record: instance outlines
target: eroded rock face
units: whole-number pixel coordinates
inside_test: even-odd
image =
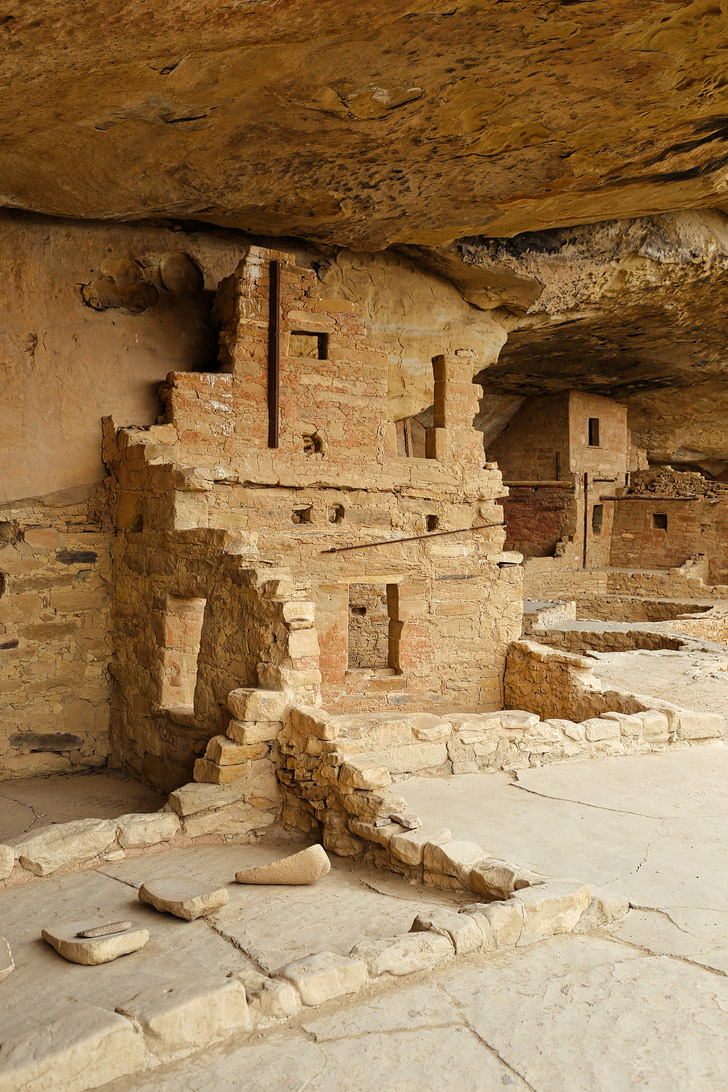
[[[464,3],[460,0],[377,0],[343,9],[340,0],[278,4],[270,0],[216,8],[174,0],[153,12],[140,0],[132,0],[111,14],[100,0],[71,8],[30,0],[3,18],[4,95],[0,111],[0,136],[12,153],[4,157],[3,204],[64,216],[127,219],[172,216],[359,247],[378,247],[405,242],[433,244],[480,232],[494,237],[561,225],[716,203],[726,196],[723,87],[728,49],[728,12],[703,0],[671,5],[644,0],[571,4],[529,0],[506,4]]]

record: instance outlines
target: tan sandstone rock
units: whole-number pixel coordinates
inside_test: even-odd
[[[359,958],[349,958],[330,952],[322,952],[291,963],[279,969],[276,975],[289,981],[297,988],[304,1005],[317,1005],[334,998],[357,992],[365,983],[368,977],[365,963]]]
[[[253,867],[236,873],[237,883],[258,884],[302,885],[314,883],[330,872],[331,863],[322,845],[315,844],[297,853],[262,866]]]
[[[89,929],[89,921],[81,921],[60,922],[42,930],[42,938],[68,961],[84,965],[96,965],[108,962],[141,949],[149,940],[149,932],[145,929],[132,929],[93,938],[80,938],[77,933]]]
[[[128,1017],[143,1030],[146,1047],[157,1063],[165,1061],[228,1037],[233,1033],[246,1030],[250,1025],[245,988],[235,979],[204,976],[191,978],[187,977],[153,986],[139,992],[129,1000],[117,1006],[116,1011]]]
[[[117,820],[82,819],[44,828],[15,844],[15,851],[23,867],[40,876],[48,875],[62,868],[82,863],[104,853],[116,840]]]
[[[4,845],[0,845],[0,879],[6,879],[10,874],[14,866],[15,858],[15,851],[12,846]]]
[[[228,894],[226,888],[217,888],[186,877],[165,877],[148,881],[141,885],[138,896],[140,901],[148,904],[162,912],[167,912],[185,920],[190,921],[210,914],[228,903]]]
[[[15,965],[9,943],[4,937],[0,936],[0,982],[4,980],[14,969]]]

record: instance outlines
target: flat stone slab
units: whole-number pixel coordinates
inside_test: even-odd
[[[58,923],[42,930],[42,938],[68,961],[83,965],[99,965],[139,950],[145,946],[149,938],[149,932],[145,929],[133,929],[99,937],[81,938],[78,933],[89,929],[88,919]]]
[[[250,868],[236,873],[236,882],[241,883],[268,885],[301,885],[314,883],[330,872],[331,866],[328,856],[321,845],[316,844],[294,854],[262,866]]]
[[[14,969],[15,965],[9,943],[4,937],[0,936],[0,981],[4,980]]]
[[[160,911],[172,914],[187,921],[191,921],[210,914],[228,903],[228,894],[225,888],[208,885],[187,877],[164,877],[145,882],[140,887],[138,896],[140,901],[148,904]]]

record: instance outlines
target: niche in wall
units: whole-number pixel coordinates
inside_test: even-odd
[[[386,669],[393,666],[393,659],[390,647],[390,612],[389,605],[393,597],[391,589],[397,587],[384,584],[349,584],[348,642],[348,669]]]
[[[167,598],[164,610],[162,664],[160,695],[160,707],[170,710],[193,712],[200,645],[206,602],[205,598],[188,598],[171,595]]]

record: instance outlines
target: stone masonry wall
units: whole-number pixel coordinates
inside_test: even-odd
[[[110,684],[108,666],[111,644],[110,609],[110,538],[94,508],[91,490],[84,489],[35,500],[0,506],[0,779],[104,765],[109,753]]]
[[[484,463],[481,435],[473,427],[480,389],[471,380],[478,363],[467,353],[435,357],[433,427],[427,432],[428,458],[397,458],[395,428],[386,421],[387,369],[385,354],[371,344],[351,302],[318,298],[314,272],[296,267],[289,255],[252,247],[218,299],[222,354],[228,373],[171,373],[162,392],[168,410],[163,421],[150,429],[117,429],[107,421],[105,446],[118,542],[116,553],[117,626],[115,746],[153,781],[187,769],[223,725],[225,693],[237,687],[265,685],[266,645],[270,619],[249,619],[232,581],[228,543],[235,536],[235,553],[257,571],[284,566],[294,582],[309,587],[317,626],[295,636],[331,707],[350,710],[431,706],[439,710],[500,708],[507,644],[520,633],[520,558],[503,552],[501,477],[495,465]],[[165,644],[154,623],[169,612],[170,596],[206,599],[194,700],[183,710],[159,709],[159,668],[166,647],[173,671],[182,665],[181,650]],[[391,670],[349,670],[349,586],[363,584],[387,586]],[[271,261],[281,263],[281,387],[279,447],[268,447],[268,296]],[[205,650],[221,639],[229,643],[211,688]],[[289,354],[303,343],[306,356]]]

